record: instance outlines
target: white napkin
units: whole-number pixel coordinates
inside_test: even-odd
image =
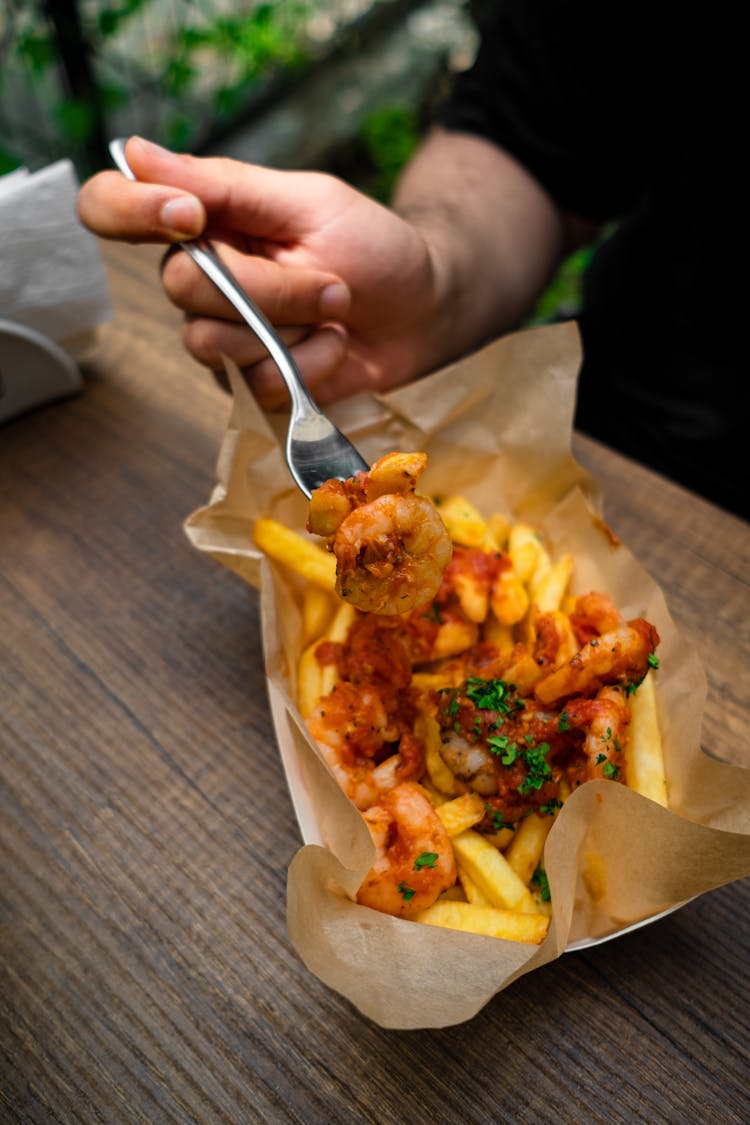
[[[112,305],[103,263],[95,237],[81,226],[76,214],[77,178],[72,162],[64,159],[34,173],[22,168],[0,177],[0,318],[36,330],[76,356],[89,341],[96,326],[112,317]]]

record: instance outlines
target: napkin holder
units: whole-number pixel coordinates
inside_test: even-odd
[[[76,362],[65,350],[36,330],[23,325],[0,319],[0,423],[49,402],[53,402],[82,390],[83,381]]]
[[[43,404],[58,400],[83,389],[83,381],[75,358],[88,348],[97,325],[112,318],[112,306],[104,267],[96,238],[81,225],[75,210],[79,183],[71,161],[61,160],[33,173],[22,167],[0,178],[0,423]]]

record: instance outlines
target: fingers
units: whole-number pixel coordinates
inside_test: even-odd
[[[299,238],[311,231],[318,231],[340,211],[343,201],[356,194],[353,190],[334,178],[316,173],[276,170],[223,157],[200,157],[174,153],[139,137],[131,137],[126,146],[126,155],[130,166],[138,181],[167,185],[200,198],[215,227],[244,231],[251,237],[283,242]]]
[[[291,353],[311,393],[317,398],[319,389],[327,384],[345,358],[347,350],[347,338],[345,333],[336,326],[326,326],[311,334],[291,349]],[[288,396],[275,364],[268,358],[244,372],[261,407],[266,410],[273,410],[288,405]]]
[[[241,368],[250,368],[262,362],[268,355],[267,350],[250,329],[244,325],[216,319],[187,319],[182,328],[182,343],[198,362],[216,371],[222,368],[224,356],[229,356]],[[303,341],[309,333],[309,328],[302,326],[292,326],[277,329],[278,334],[289,349]]]
[[[311,325],[345,318],[350,304],[349,289],[332,274],[302,267],[282,266],[267,259],[248,256],[226,246],[217,247],[223,260],[253,301],[273,324],[282,326]],[[176,253],[163,263],[162,282],[171,301],[190,316],[237,321],[242,319],[227,300],[186,254]]]
[[[197,361],[211,368],[220,384],[228,389],[224,369],[224,360],[227,356],[240,367],[262,408],[268,411],[288,407],[288,396],[285,385],[274,362],[252,332],[243,326],[215,321],[189,321],[183,327],[182,342]],[[302,328],[288,328],[280,331],[280,335],[287,345],[311,392],[316,394],[316,389],[327,385],[345,358],[347,351],[347,334],[337,326],[325,326],[312,332]]]
[[[195,196],[168,186],[132,182],[115,170],[97,174],[81,187],[77,202],[78,216],[83,224],[101,237],[133,242],[172,242],[190,239],[202,234],[207,218],[203,203]]]

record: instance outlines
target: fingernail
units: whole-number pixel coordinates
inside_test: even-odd
[[[159,216],[163,228],[170,233],[185,237],[194,237],[202,232],[204,220],[203,209],[198,199],[193,196],[187,195],[173,198],[162,206]]]
[[[129,144],[140,147],[144,153],[151,153],[155,155],[173,155],[170,150],[156,143],[138,135],[135,135],[130,138]]]
[[[324,318],[334,319],[343,317],[349,309],[350,303],[350,293],[348,287],[342,283],[336,283],[328,284],[321,292],[319,305],[320,315]]]

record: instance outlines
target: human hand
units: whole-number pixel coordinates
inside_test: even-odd
[[[226,159],[178,155],[138,138],[130,139],[125,153],[138,182],[128,180],[115,171],[98,173],[81,188],[77,209],[82,222],[99,236],[130,241],[180,242],[203,234],[212,239],[229,268],[286,341],[312,393],[321,405],[363,389],[385,390],[427,370],[442,358],[434,349],[441,296],[440,272],[422,235],[402,218],[334,177],[318,173],[276,171]],[[187,255],[178,253],[167,258],[161,275],[167,295],[186,315],[182,340],[193,357],[214,370],[222,369],[222,355],[230,356],[243,369],[262,405],[271,409],[286,401],[286,393],[274,364],[249,328]]]

